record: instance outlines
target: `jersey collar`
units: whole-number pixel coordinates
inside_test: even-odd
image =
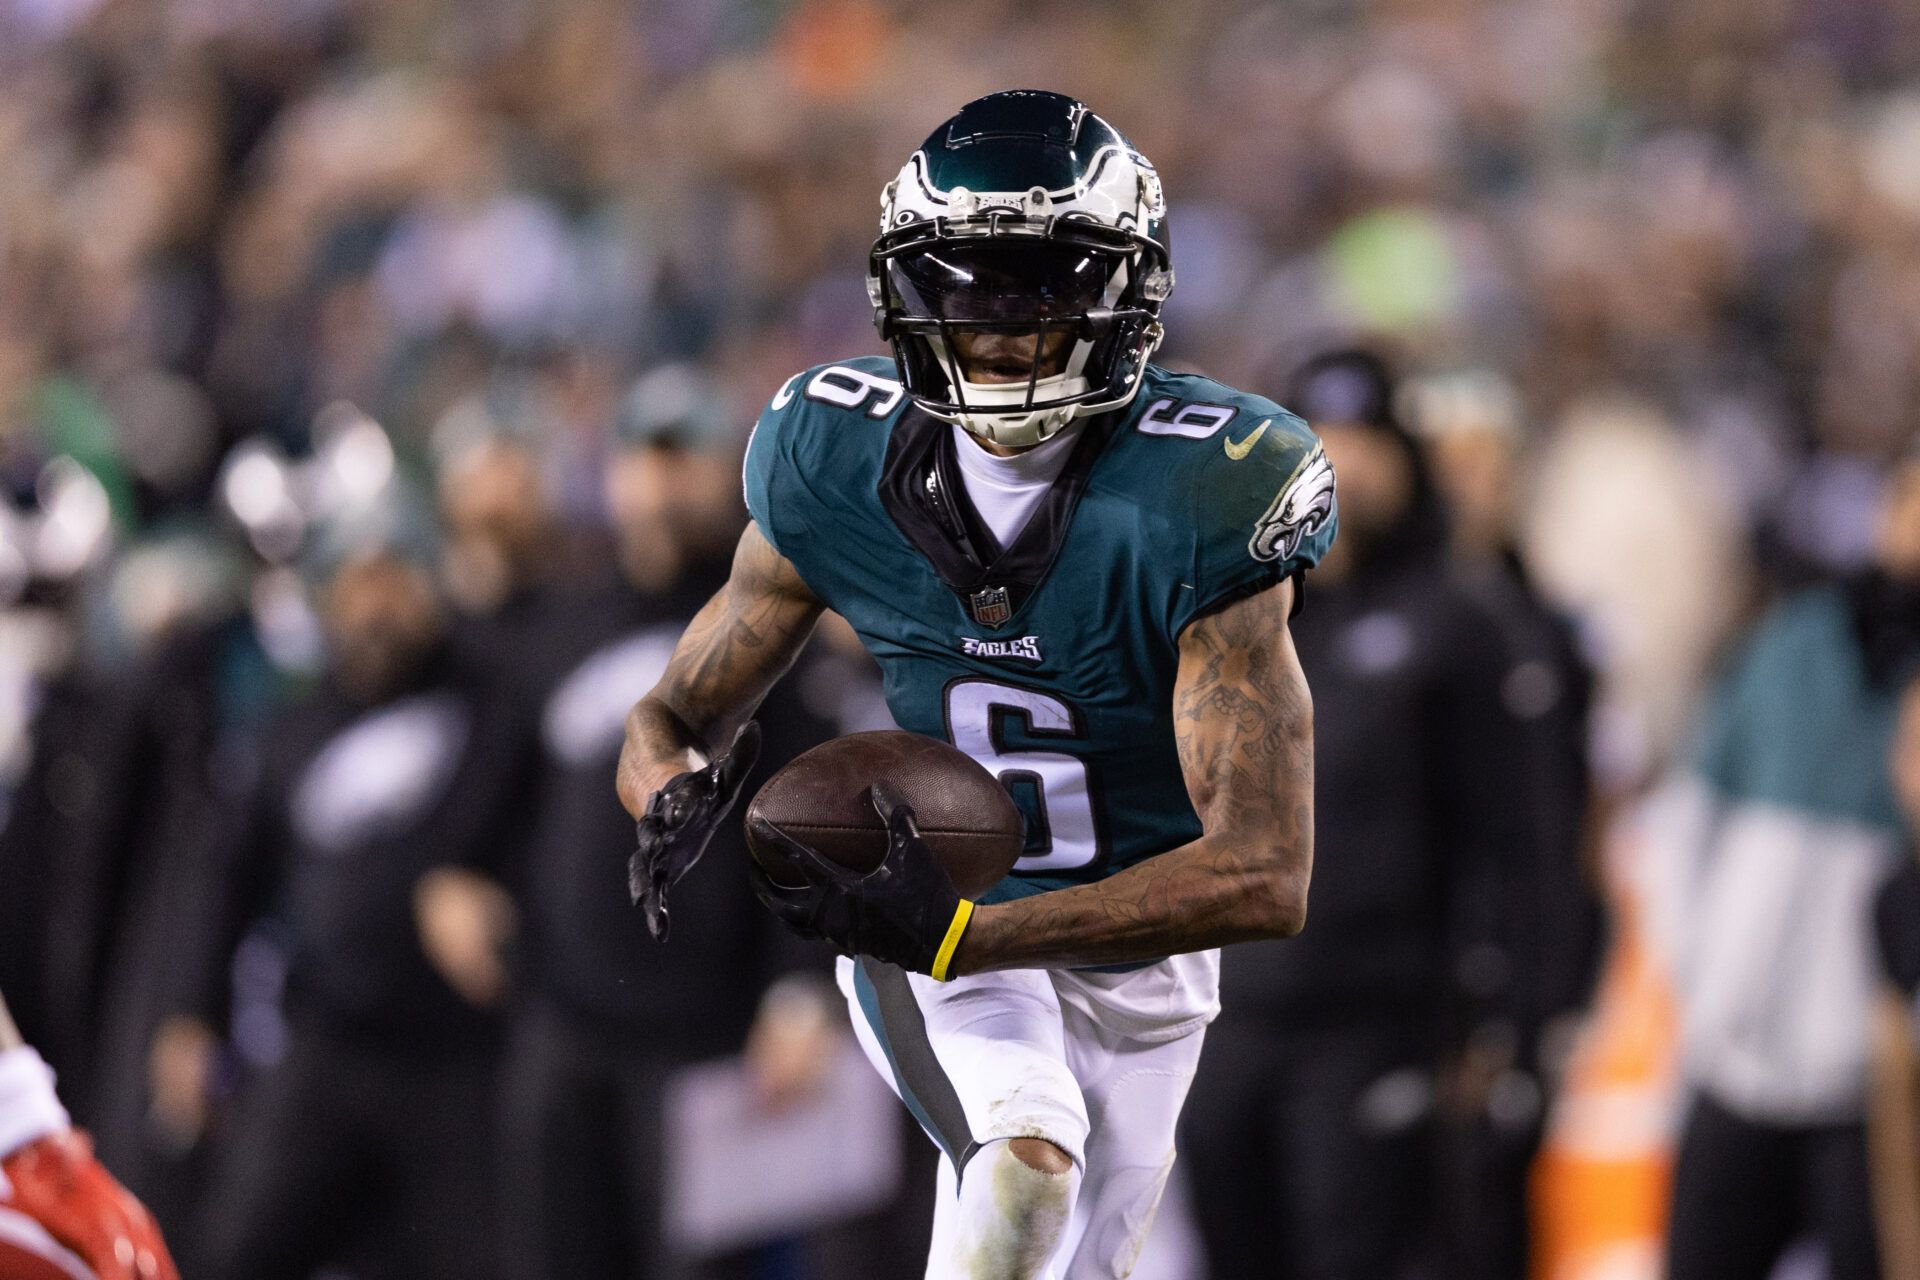
[[[1069,459],[1026,525],[1005,549],[999,548],[969,503],[960,479],[954,441],[948,425],[911,406],[892,427],[879,482],[880,501],[895,526],[957,596],[975,622],[992,629],[1005,625],[1018,615],[1049,573],[1065,540],[1074,512],[1110,436],[1117,414],[1106,414],[1086,421]]]

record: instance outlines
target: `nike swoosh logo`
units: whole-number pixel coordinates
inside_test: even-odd
[[[1228,458],[1236,461],[1244,459],[1269,427],[1271,419],[1262,421],[1250,434],[1237,444],[1229,438],[1223,437],[1223,446]]]

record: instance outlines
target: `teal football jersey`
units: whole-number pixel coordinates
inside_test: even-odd
[[[1200,377],[1150,367],[1131,407],[1084,423],[1065,469],[1024,529],[1002,550],[981,528],[960,494],[953,429],[914,407],[887,358],[867,357],[805,371],[785,384],[759,418],[745,460],[746,501],[755,523],[822,601],[849,621],[881,668],[888,706],[900,727],[949,741],[997,775],[1026,817],[1027,846],[1013,873],[983,897],[988,902],[1094,881],[1201,835],[1176,755],[1172,704],[1181,632],[1193,619],[1314,565],[1332,541],[1336,520],[1332,469],[1306,424],[1273,403]]]

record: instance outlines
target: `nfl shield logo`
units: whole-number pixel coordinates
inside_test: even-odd
[[[973,594],[970,601],[971,611],[976,621],[983,626],[996,627],[1006,622],[1011,616],[1010,598],[1007,589],[1000,587],[988,587]]]

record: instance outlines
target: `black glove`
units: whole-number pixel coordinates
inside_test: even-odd
[[[737,800],[743,782],[757,759],[760,743],[758,722],[750,721],[741,727],[728,749],[714,757],[705,768],[676,775],[655,792],[637,826],[638,847],[629,863],[629,889],[633,903],[644,908],[648,929],[656,940],[666,940],[670,927],[666,902],[667,891],[699,860],[716,828]]]
[[[751,833],[757,845],[778,847],[788,854],[788,866],[803,879],[797,887],[774,883],[756,861],[749,870],[757,895],[789,928],[802,937],[824,940],[851,954],[864,954],[946,981],[953,954],[971,918],[975,904],[960,897],[947,874],[920,836],[913,811],[891,785],[881,781],[871,787],[871,799],[888,830],[888,850],[880,866],[865,875],[836,865],[762,818],[754,821]]]

